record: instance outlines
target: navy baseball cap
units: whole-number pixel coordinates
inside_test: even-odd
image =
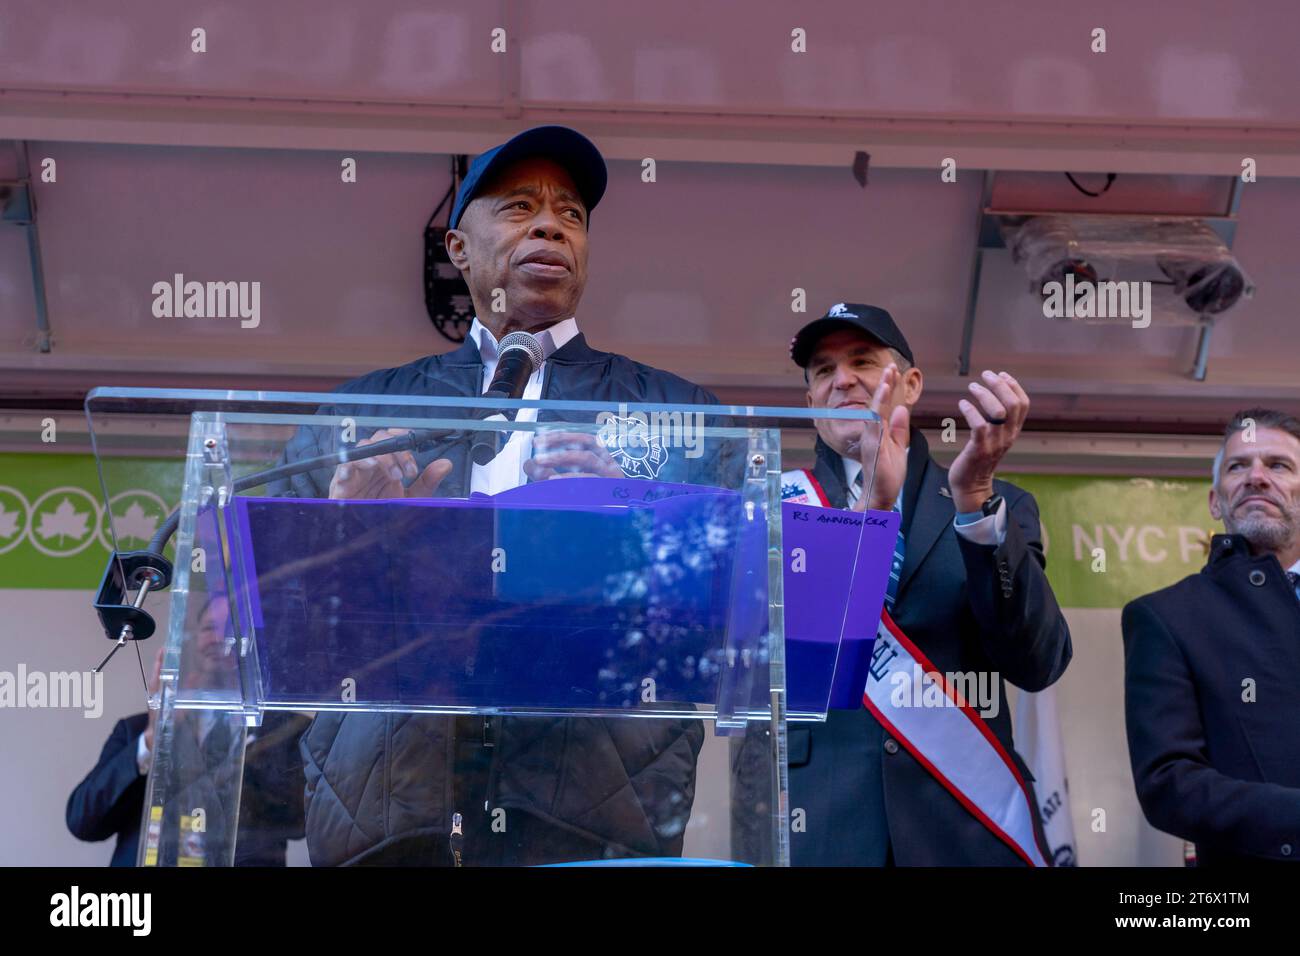
[[[817,343],[826,335],[841,328],[855,328],[877,340],[887,347],[895,349],[911,364],[915,364],[911,349],[901,331],[887,311],[879,307],[854,303],[838,303],[830,308],[826,315],[807,324],[791,339],[790,352],[793,362],[805,369],[813,356]]]
[[[470,164],[455,201],[449,221],[450,228],[456,228],[467,205],[491,179],[493,175],[510,164],[521,159],[541,156],[552,160],[566,169],[573,181],[589,215],[602,197],[607,185],[607,169],[602,155],[591,141],[571,128],[555,125],[533,127],[518,134],[508,141],[476,156]]]

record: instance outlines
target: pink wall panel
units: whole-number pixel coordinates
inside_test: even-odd
[[[234,360],[247,369],[361,363],[437,347],[436,336],[423,311],[421,228],[447,181],[445,158],[355,154],[359,161],[357,183],[341,183],[339,156],[321,153],[139,148],[33,143],[32,157],[50,155],[58,162],[59,182],[38,185],[51,319],[60,343],[55,355],[96,353],[145,357],[167,355],[229,368]],[[261,282],[261,325],[244,330],[235,319],[155,319],[152,313],[152,285],[178,273],[197,281]],[[8,256],[0,268],[14,274],[26,267],[23,260]]]
[[[426,320],[422,295],[422,227],[447,182],[444,157],[360,153],[357,184],[339,182],[339,153],[33,143],[33,163],[48,155],[58,160],[59,182],[37,185],[55,351],[36,357],[27,344],[35,323],[25,245],[15,227],[0,228],[0,364],[32,370],[175,371],[284,375],[310,373],[337,380],[449,347]],[[639,163],[614,161],[608,194],[593,217],[590,282],[579,319],[593,342],[715,385],[799,387],[799,374],[785,357],[791,330],[837,300],[868,300],[893,309],[933,381],[954,380],[981,179],[975,172],[943,184],[933,172],[880,170],[862,191],[845,169],[661,162],[656,183],[642,183]],[[974,360],[1032,373],[1055,390],[1107,380],[1138,392],[1152,381],[1190,389],[1187,332],[1073,325],[1046,319],[1005,252],[987,256],[975,337]],[[1265,180],[1245,187],[1237,251],[1260,288],[1256,300],[1221,322],[1211,352],[1210,386],[1231,387],[1234,382],[1295,388],[1300,342],[1292,333],[1300,276],[1293,263],[1295,210],[1300,209],[1300,182]],[[243,330],[235,319],[154,319],[151,286],[177,273],[196,280],[261,282],[261,327]],[[791,289],[806,289],[808,313],[791,313]]]
[[[62,0],[0,6],[0,85],[221,94],[249,93],[264,96],[419,100],[496,101],[503,60],[489,51],[490,30],[499,23],[496,4],[390,0],[357,3],[344,0],[233,0],[209,3],[134,0],[108,5]],[[206,30],[206,53],[191,52],[191,32],[196,26]]]
[[[1300,112],[1292,94],[1300,85],[1300,66],[1292,55],[1300,9],[1284,0],[1243,5],[1211,0],[1142,5],[1120,0],[1075,4],[1052,0],[988,0],[978,3],[918,0],[903,4],[867,3],[706,5],[690,0],[664,0],[641,10],[594,0],[521,5],[528,26],[524,65],[524,98],[547,100],[606,100],[752,108],[1073,116],[1295,120]],[[796,26],[807,30],[807,54],[791,53],[790,33]],[[1091,31],[1098,26],[1107,30],[1107,53],[1091,53]],[[557,65],[553,70],[527,69],[532,62]]]
[[[1100,0],[1087,4],[1034,0],[913,0],[904,4],[837,2],[797,5],[781,0],[737,4],[674,0],[637,4],[592,0],[523,0],[479,3],[418,0],[293,0],[196,3],[138,0],[108,5],[48,0],[0,7],[0,86],[71,88],[478,104],[498,102],[510,91],[506,61],[517,57],[522,101],[738,110],[823,111],[1290,122],[1300,119],[1300,61],[1294,54],[1300,7],[1290,0],[1182,0],[1177,4]],[[190,30],[199,25],[208,31],[208,53],[190,53]],[[491,51],[491,29],[507,29],[507,55]],[[807,32],[807,53],[791,52],[791,31],[798,26]],[[1091,53],[1091,30],[1107,30],[1107,52]]]

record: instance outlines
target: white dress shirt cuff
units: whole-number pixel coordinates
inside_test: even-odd
[[[964,524],[954,519],[954,526],[957,533],[976,544],[997,547],[1005,541],[1007,521],[1006,515],[1007,507],[1005,501],[1000,502],[997,510],[991,515],[987,515],[973,522]]]
[[[139,736],[136,751],[136,764],[140,775],[148,775],[151,766],[152,756],[145,742],[145,734],[143,731]]]

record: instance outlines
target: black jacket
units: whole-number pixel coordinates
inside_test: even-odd
[[[269,713],[245,750],[243,795],[239,807],[239,834],[234,862],[238,865],[284,866],[287,840],[303,837],[302,805],[303,775],[298,753],[298,738],[305,726],[304,718],[293,714]],[[66,808],[66,825],[76,838],[94,843],[117,836],[110,866],[136,866],[146,790],[147,778],[139,773],[136,756],[139,739],[148,726],[148,714],[140,713],[117,721],[96,765],[71,794]],[[202,774],[191,773],[175,799],[168,801],[174,813],[163,825],[174,828],[180,824],[177,815],[184,807],[203,806],[209,811],[212,829],[208,837],[215,845],[224,842],[220,830],[223,814],[219,803],[230,791]],[[203,765],[186,733],[175,734],[176,747],[190,747],[190,753],[175,753],[175,763],[193,771]]]
[[[66,809],[66,820],[69,831],[81,841],[98,842],[117,836],[110,866],[135,866],[147,778],[139,773],[136,756],[139,737],[147,729],[148,715],[142,712],[117,721],[95,766],[70,795]]]
[[[940,671],[996,672],[999,705],[997,716],[982,719],[1015,759],[1027,782],[1033,779],[1014,750],[1003,680],[1029,691],[1043,690],[1061,676],[1072,655],[1069,630],[1047,579],[1036,503],[1029,493],[1006,482],[994,482],[1009,509],[1005,542],[998,548],[974,544],[954,532],[955,507],[947,491],[947,472],[931,459],[923,435],[912,430],[903,500],[904,561],[892,617]],[[866,708],[831,712],[825,724],[792,724],[789,731],[790,807],[804,810],[805,831],[791,833],[791,855],[794,865],[884,865],[890,858],[899,865],[1022,865],[1019,858],[972,815],[903,748],[894,741]],[[833,507],[847,507],[843,461],[819,439],[814,473]]]
[[[696,758],[703,743],[704,726],[697,720],[628,720],[577,718],[496,718],[320,713],[301,741],[306,769],[306,836],[314,865],[362,864],[529,863],[614,856],[679,855],[694,796]],[[592,350],[580,333],[547,359],[543,399],[639,403],[718,404],[714,395],[682,379],[617,355]],[[468,341],[454,351],[362,377],[337,389],[349,393],[474,397],[481,393],[483,366],[475,343]],[[671,453],[658,480],[718,484],[719,462],[711,452],[695,460]],[[288,445],[283,460],[296,460],[336,449],[338,428],[302,427]],[[454,467],[437,491],[439,497],[466,496],[471,472],[467,443],[442,453]],[[327,498],[331,469],[296,476],[271,492],[301,497]],[[407,407],[346,408],[346,415],[407,416],[426,414]],[[452,818],[462,814],[463,839],[451,840]],[[590,413],[574,413],[568,419],[592,421]],[[416,456],[422,468],[434,455]],[[544,411],[539,420],[559,418]]]
[[[634,410],[636,403],[715,405],[719,402],[712,393],[670,373],[649,367],[620,355],[592,350],[581,332],[546,359],[542,399],[558,401],[626,402]],[[483,364],[476,345],[468,340],[452,352],[422,358],[403,366],[370,373],[333,389],[339,393],[471,398],[481,395]],[[421,469],[436,457],[447,457],[454,466],[435,494],[439,497],[467,497],[471,470],[469,442],[459,442],[451,447],[431,450],[414,456]],[[712,453],[694,459],[670,450],[667,462],[656,477],[662,481],[693,481],[717,485],[719,463]],[[464,418],[473,410],[441,407],[432,411],[415,406],[369,405],[348,407],[344,410],[322,409],[322,413],[384,418]],[[282,461],[292,461],[338,450],[339,429],[334,427],[301,427],[289,442]],[[272,486],[271,493],[304,498],[328,498],[332,468],[303,473]],[[538,421],[570,420],[592,422],[595,412],[554,412],[548,409],[539,414]],[[373,430],[358,426],[357,438],[364,438]]]
[[[1126,719],[1131,763],[1140,804],[1152,826],[1196,843],[1198,866],[1251,862],[1300,860],[1300,640],[1300,605],[1276,557],[1252,556],[1245,538],[1216,534],[1205,569],[1171,586],[1127,604],[1122,617],[1126,666]]]

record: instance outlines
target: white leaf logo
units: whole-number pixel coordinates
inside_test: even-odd
[[[64,497],[53,513],[42,514],[37,532],[45,541],[55,537],[59,538],[59,545],[63,544],[64,539],[70,538],[74,541],[82,540],[89,532],[88,523],[89,514],[85,512],[78,512],[67,497]]]
[[[134,539],[147,541],[151,539],[158,525],[158,518],[149,516],[137,501],[132,503],[123,515],[114,515],[114,528],[117,535],[120,539]]]
[[[0,506],[0,538],[10,539],[18,532],[19,518],[19,513],[15,511],[7,511],[1,503]]]

